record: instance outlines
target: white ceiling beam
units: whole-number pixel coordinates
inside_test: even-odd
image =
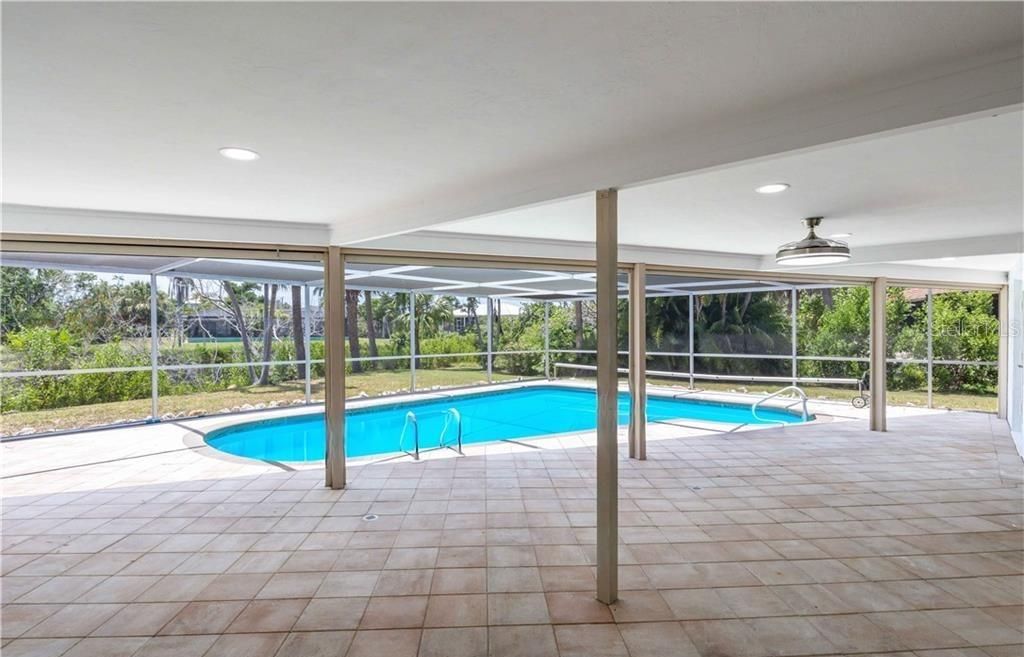
[[[283,244],[321,248],[329,242],[330,230],[326,224],[180,215],[18,205],[5,203],[0,208],[3,219],[3,231],[13,233],[68,235],[87,235],[93,237],[112,237],[149,239],[155,236],[177,239],[243,243]]]
[[[428,251],[440,253],[470,253],[480,255],[516,256],[536,258],[552,258],[591,261],[595,258],[593,242],[480,235],[434,231],[420,231],[368,242],[359,246],[391,250]],[[761,257],[757,255],[641,246],[620,244],[619,255],[621,262],[642,262],[650,264],[735,269],[758,269],[761,265]]]
[[[892,280],[918,281],[922,283],[975,285],[988,286],[1006,284],[1008,273],[1000,271],[971,269],[950,267],[935,267],[896,263],[871,264],[829,267],[801,267],[805,274],[836,275],[873,278],[883,276]]]

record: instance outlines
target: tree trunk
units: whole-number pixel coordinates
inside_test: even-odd
[[[750,304],[752,300],[752,292],[747,292],[744,297],[740,309],[739,318],[741,321],[745,319],[746,314]]]
[[[352,359],[352,373],[358,373],[362,371],[362,363],[356,359],[361,357],[358,333],[358,312],[359,290],[347,290],[345,294],[346,307],[345,318],[346,333],[348,334],[350,356]]]
[[[303,312],[309,312],[309,309],[303,309],[302,286],[292,285],[291,288],[292,318],[292,330],[295,349],[295,360],[301,362],[296,366],[297,374],[297,378],[301,380],[306,378],[305,353],[305,335],[303,317]]]
[[[270,369],[270,365],[266,362],[271,360],[272,354],[272,345],[274,329],[274,316],[276,304],[277,290],[277,284],[264,284],[263,340],[262,359],[264,363],[261,367],[261,373],[258,381],[258,385],[269,385]]]
[[[584,341],[583,322],[583,301],[574,301],[575,319],[575,350],[582,350]]]
[[[368,340],[369,356],[375,358],[379,355],[376,342],[376,334],[375,319],[371,291],[367,290],[364,293],[364,301]]]
[[[223,285],[228,295],[232,312],[234,316],[237,328],[240,334],[243,348],[243,357],[248,364],[247,367],[250,379],[254,385],[257,381],[255,370],[251,362],[253,359],[250,339],[240,304],[232,284],[228,281],[222,281]]]
[[[478,351],[484,351],[485,345],[482,329],[477,312],[477,305],[478,303],[476,299],[467,300],[467,309],[470,317],[475,329]]]

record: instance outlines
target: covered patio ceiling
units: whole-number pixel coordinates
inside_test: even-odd
[[[352,289],[388,292],[411,292],[468,297],[517,298],[533,300],[558,301],[593,298],[595,291],[595,272],[497,267],[487,268],[381,264],[351,262],[346,264],[346,286]],[[225,280],[315,286],[323,286],[323,267],[314,263],[265,260],[61,253],[11,253],[3,255],[2,266],[53,269],[109,274],[174,276],[210,280]],[[779,281],[682,275],[649,274],[646,279],[646,296],[669,296],[783,290],[821,287],[827,283],[790,284]],[[624,273],[619,280],[619,295],[626,298],[628,289]]]

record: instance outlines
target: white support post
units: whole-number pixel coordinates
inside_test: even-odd
[[[150,321],[151,343],[150,347],[151,367],[151,422],[159,422],[158,405],[159,391],[158,387],[159,383],[159,340],[158,309],[157,278],[156,274],[150,274]]]
[[[311,317],[310,289],[308,285],[303,285],[303,316],[304,352],[303,356],[305,361],[305,403],[310,404],[312,399],[311,390],[311,382],[312,378],[311,369]],[[300,356],[296,354],[296,359]]]
[[[613,604],[618,598],[618,471],[617,418],[618,396],[617,369],[617,190],[599,190],[596,195],[596,219],[597,393],[596,502],[597,599],[606,604]]]
[[[886,388],[887,384],[886,359],[887,348],[886,319],[887,280],[883,278],[876,278],[873,282],[871,293],[870,336],[870,430],[882,432],[886,431]]]
[[[545,378],[549,379],[551,378],[550,369],[550,333],[549,329],[550,317],[550,302],[544,300],[544,372]]]
[[[486,306],[487,312],[487,380],[488,384],[493,383],[493,302],[492,298],[488,297]]]
[[[646,434],[647,412],[646,373],[646,268],[644,264],[635,264],[629,280],[629,381],[631,401],[629,431],[629,457],[646,461]]]
[[[928,408],[933,408],[933,373],[934,350],[933,339],[934,335],[933,328],[933,291],[930,287],[927,291],[926,305],[927,321],[926,332],[927,330],[927,404]]]
[[[791,288],[791,377],[793,386],[797,386],[798,380],[798,326],[797,322],[798,308],[798,291],[795,286]]]
[[[691,390],[695,388],[695,379],[694,375],[695,371],[694,340],[694,334],[695,330],[694,325],[695,321],[694,310],[694,294],[691,292],[688,296],[688,342],[689,364],[689,386]]]
[[[409,319],[410,349],[410,392],[416,391],[416,307],[415,292],[409,291]]]
[[[327,252],[324,281],[325,317],[324,331],[325,349],[325,431],[326,439],[325,462],[325,485],[336,490],[346,487],[345,428],[345,320],[344,316],[345,296],[344,259],[340,247],[330,246]]]
[[[1009,336],[1010,332],[1009,315],[1009,293],[1007,284],[1000,288],[998,295],[998,328],[999,332],[998,341],[997,374],[997,417],[1004,420],[1008,419],[1008,414],[1010,394],[1009,385],[1009,369],[1011,365],[1009,354]]]

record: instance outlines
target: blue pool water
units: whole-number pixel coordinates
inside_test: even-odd
[[[596,393],[591,390],[554,386],[534,386],[514,390],[481,392],[433,400],[411,401],[346,411],[346,452],[349,458],[397,452],[408,412],[412,411],[417,417],[421,450],[438,446],[446,422],[450,423],[445,435],[445,443],[455,442],[455,429],[447,409],[455,408],[461,416],[463,444],[534,437],[548,434],[592,430],[596,425]],[[323,414],[317,413],[244,423],[211,432],[205,441],[216,449],[239,456],[276,461],[310,461],[324,459],[325,437]],[[796,413],[761,407],[754,419],[749,406],[678,398],[648,396],[648,421],[693,420],[731,424],[801,423],[803,419]],[[620,426],[629,423],[629,394],[620,393],[618,415]],[[405,449],[412,450],[412,432],[406,430]]]

